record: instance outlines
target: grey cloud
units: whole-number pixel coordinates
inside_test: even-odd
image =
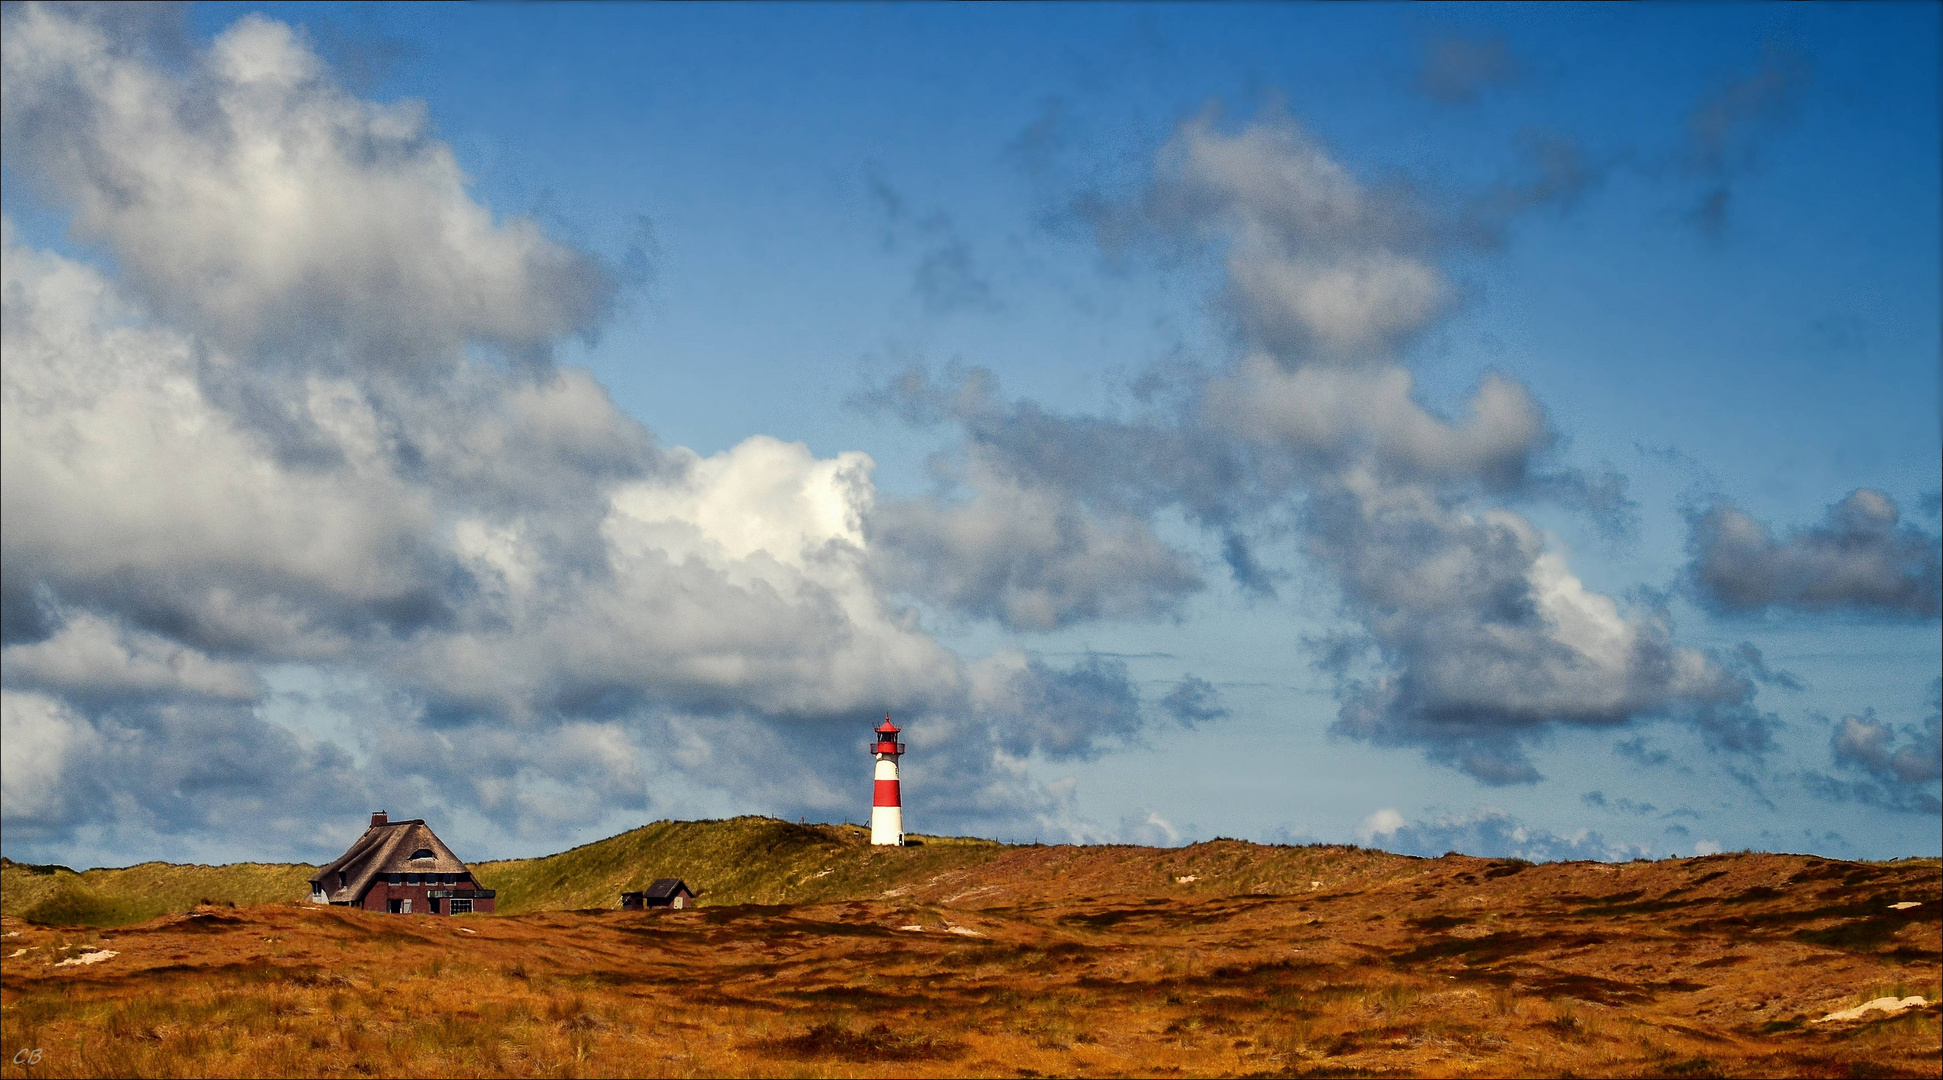
[[[1736,182],[1755,163],[1761,142],[1786,126],[1793,118],[1811,73],[1805,58],[1782,48],[1770,48],[1758,68],[1701,96],[1688,116],[1685,165],[1705,186],[1688,218],[1706,235],[1719,236],[1727,225]]]
[[[1426,40],[1416,82],[1418,91],[1431,99],[1448,104],[1468,104],[1476,101],[1484,91],[1516,83],[1523,69],[1502,37],[1475,38],[1452,35]]]
[[[1182,725],[1189,727],[1228,716],[1228,711],[1219,704],[1218,693],[1211,682],[1188,674],[1161,700],[1161,707]]]
[[[1109,744],[1130,741],[1141,729],[1139,697],[1129,680],[1125,662],[1098,656],[1088,656],[1063,672],[1034,660],[1015,676],[1008,690],[1018,698],[1017,716],[1021,718],[1011,731],[1006,749],[1018,756],[1036,750],[1054,759],[1097,757]]]
[[[1904,745],[1893,747],[1897,734],[1888,724],[1876,721],[1873,709],[1867,709],[1862,716],[1845,716],[1831,739],[1831,751],[1837,764],[1858,767],[1881,779],[1907,784],[1927,783],[1943,776],[1943,749],[1939,749],[1936,717],[1932,717],[1925,731],[1904,731]]]
[[[1943,774],[1943,678],[1931,682],[1929,712],[1920,724],[1894,725],[1877,719],[1873,708],[1842,719],[1831,734],[1831,759],[1842,776],[1810,772],[1804,778],[1811,792],[1836,801],[1853,801],[1904,812],[1936,814],[1943,810],[1935,787]]]
[[[1797,676],[1784,670],[1772,669],[1767,665],[1760,650],[1749,642],[1742,642],[1727,663],[1730,668],[1760,683],[1791,691],[1803,691],[1806,687]]]
[[[1943,565],[1938,539],[1902,522],[1896,502],[1880,492],[1863,487],[1829,508],[1823,522],[1777,540],[1768,527],[1724,501],[1690,519],[1688,577],[1695,595],[1721,611],[1752,612],[1775,608],[1812,612],[1844,610],[1915,619],[1935,619],[1943,602]]]
[[[1608,800],[1602,791],[1595,790],[1582,794],[1581,800],[1586,806],[1603,810],[1610,810],[1640,816],[1656,813],[1657,809],[1653,804],[1638,802],[1629,798],[1622,797],[1615,800]]]
[[[1457,199],[1440,228],[1450,242],[1461,242],[1484,250],[1501,246],[1510,228],[1521,215],[1547,207],[1566,213],[1576,208],[1586,195],[1606,178],[1615,161],[1594,159],[1573,136],[1533,127],[1522,132],[1516,141],[1524,159],[1523,168],[1503,181]]]
[[[929,310],[942,313],[965,309],[993,309],[997,305],[990,281],[974,265],[969,243],[945,222],[934,230],[943,235],[926,249],[913,273],[913,288]]]
[[[912,273],[912,290],[929,312],[942,315],[969,309],[992,310],[999,306],[989,277],[976,266],[970,243],[961,234],[950,215],[938,210],[921,216],[913,212],[907,198],[874,172],[866,180],[867,196],[886,222],[885,246],[893,250],[912,244],[921,250]]]
[[[1651,746],[1644,736],[1636,736],[1630,739],[1617,742],[1613,745],[1613,750],[1616,755],[1630,760],[1643,767],[1661,767],[1671,763],[1672,755],[1666,750]]]
[[[1257,598],[1273,599],[1276,595],[1274,581],[1277,575],[1266,567],[1260,564],[1253,554],[1252,545],[1238,531],[1228,530],[1222,536],[1222,561],[1228,566],[1236,583],[1245,595]]]

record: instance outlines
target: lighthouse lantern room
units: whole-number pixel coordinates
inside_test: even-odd
[[[898,763],[906,745],[896,740],[901,730],[895,726],[887,713],[884,722],[874,730],[873,755],[875,759],[875,776],[873,806],[871,820],[871,844],[876,845],[904,845]]]

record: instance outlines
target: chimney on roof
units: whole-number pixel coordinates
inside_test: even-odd
[[[370,822],[372,828],[383,826],[388,824],[388,815],[386,811],[381,810],[372,813]]]

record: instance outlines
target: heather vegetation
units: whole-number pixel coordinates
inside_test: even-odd
[[[500,915],[435,919],[226,898],[130,924],[49,921],[49,899],[83,888],[114,913],[132,910],[110,885],[143,886],[148,904],[195,879],[190,868],[73,873],[6,865],[0,1050],[43,1049],[33,1075],[383,1075],[590,1076],[637,1075],[1300,1075],[1935,1076],[1943,1065],[1943,866],[1933,859],[1868,864],[1750,853],[1658,862],[1537,864],[1451,855],[1429,861],[1346,847],[1269,847],[1225,840],[1175,849],[1017,845],[935,839],[904,849],[870,849],[856,829],[747,818],[715,823],[660,823],[556,856],[475,867],[508,900]],[[661,914],[607,911],[621,887],[671,873],[699,885],[705,907]],[[303,868],[205,868],[204,883],[267,881]],[[1926,1004],[1826,1023],[1824,1016],[1883,997]]]

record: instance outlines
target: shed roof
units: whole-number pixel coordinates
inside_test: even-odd
[[[353,903],[363,896],[379,874],[399,872],[451,874],[469,872],[467,868],[420,818],[370,826],[337,860],[322,867],[311,880],[314,889],[321,887],[332,903]],[[432,858],[415,860],[410,856],[422,850],[430,850]],[[344,885],[336,887],[337,876],[344,874]]]
[[[673,878],[665,878],[656,880],[643,891],[645,897],[653,899],[671,898],[678,891],[688,892],[691,897],[695,893],[682,880]]]

